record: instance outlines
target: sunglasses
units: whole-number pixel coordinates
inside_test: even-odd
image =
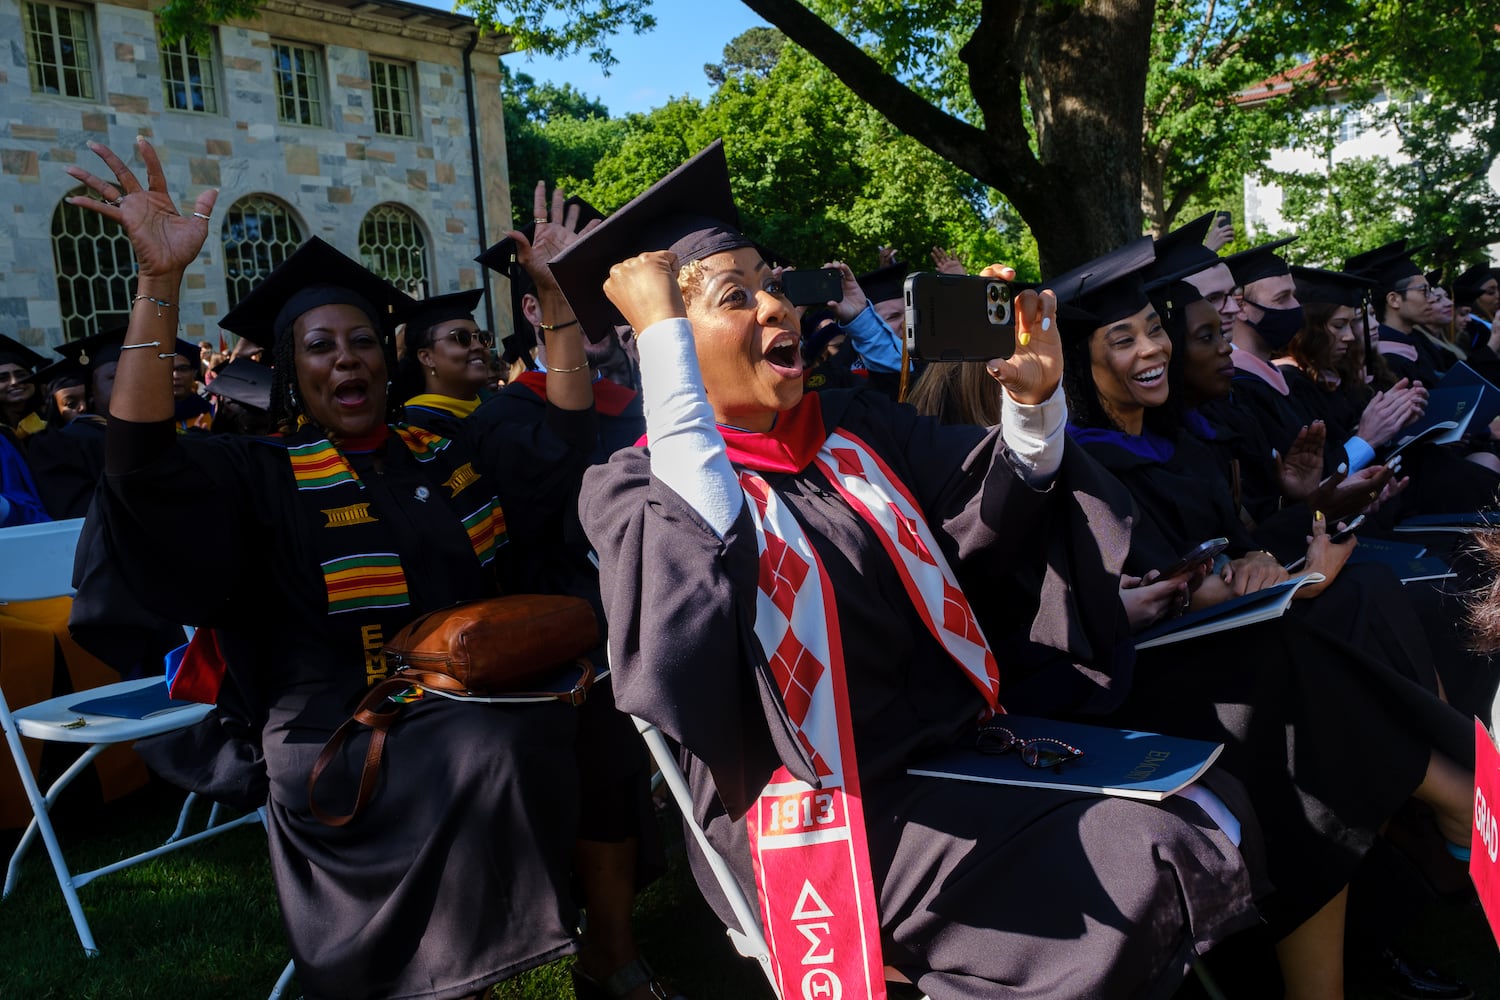
[[[1015,749],[1026,766],[1039,769],[1056,767],[1084,756],[1084,751],[1062,741],[1046,737],[1025,739],[1016,736],[1010,729],[995,725],[988,725],[980,728],[975,735],[974,749],[987,755],[1000,755]]]
[[[485,330],[475,331],[459,328],[435,338],[433,341],[451,339],[461,348],[465,349],[469,348],[476,338],[482,347],[493,347],[495,341],[492,333]]]

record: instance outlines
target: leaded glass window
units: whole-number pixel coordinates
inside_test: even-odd
[[[52,217],[51,232],[62,325],[66,340],[78,339],[128,321],[136,273],[133,249],[123,227],[99,214],[73,205],[64,200],[57,205]],[[91,194],[82,187],[69,193],[70,197]]]
[[[270,197],[257,194],[238,199],[226,213],[222,231],[227,299],[231,309],[257,284],[289,256],[304,240],[303,229],[287,207]]]
[[[426,264],[426,240],[414,214],[402,206],[388,203],[376,206],[365,217],[361,224],[359,236],[359,248],[362,264],[414,297],[425,297],[428,287]]]

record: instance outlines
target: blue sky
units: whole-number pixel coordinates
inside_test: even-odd
[[[607,77],[585,54],[562,59],[515,53],[503,57],[507,65],[542,82],[569,83],[588,96],[600,99],[614,116],[660,107],[672,98],[687,95],[704,100],[712,91],[701,69],[705,63],[720,62],[724,45],[747,28],[765,23],[738,0],[654,0],[651,7],[658,27],[643,35],[623,34],[613,39],[610,46],[617,61]],[[435,7],[451,8],[451,0],[416,0]]]

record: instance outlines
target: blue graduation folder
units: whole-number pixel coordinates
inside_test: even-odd
[[[1084,755],[1053,768],[1041,769],[1026,767],[1015,750],[996,755],[965,748],[943,751],[908,768],[908,774],[998,784],[1037,786],[1154,801],[1159,801],[1183,789],[1201,776],[1223,751],[1223,744],[1152,733],[1014,715],[997,716],[992,724],[1006,726],[1020,739],[1053,738],[1083,750]]]
[[[1321,582],[1326,578],[1322,574],[1314,572],[1292,577],[1285,582],[1165,621],[1136,634],[1134,644],[1137,650],[1169,644],[1277,618],[1283,615],[1298,589],[1307,584]]]
[[[156,684],[123,694],[102,697],[78,702],[68,706],[69,711],[132,720],[142,720],[180,708],[194,706],[196,702],[171,699],[168,695],[166,681],[162,681]]]
[[[1365,563],[1375,563],[1388,566],[1403,583],[1447,579],[1457,575],[1443,559],[1427,555],[1427,550],[1424,546],[1381,538],[1365,537],[1360,539],[1349,559],[1350,564]]]

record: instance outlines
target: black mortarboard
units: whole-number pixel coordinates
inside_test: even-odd
[[[1403,238],[1365,252],[1350,257],[1346,260],[1344,271],[1375,280],[1381,290],[1393,290],[1397,282],[1410,277],[1422,275],[1422,271],[1411,259],[1407,240]]]
[[[513,364],[517,361],[525,361],[529,367],[531,363],[530,351],[535,347],[535,340],[532,334],[518,330],[518,331],[504,338],[502,342],[501,360],[508,365]]]
[[[1295,284],[1295,296],[1300,303],[1317,302],[1340,306],[1359,307],[1364,300],[1365,296],[1375,288],[1375,282],[1359,275],[1294,265],[1289,269]]]
[[[910,269],[904,262],[897,261],[858,276],[856,280],[871,303],[904,298],[904,283]]]
[[[1043,283],[1043,287],[1054,290],[1059,304],[1058,317],[1064,333],[1074,336],[1091,336],[1096,329],[1137,313],[1149,304],[1142,273],[1156,258],[1151,236],[1142,237]]]
[[[273,348],[277,339],[289,330],[297,318],[315,307],[334,304],[351,305],[365,312],[388,340],[409,311],[413,300],[390,283],[317,237],[311,237],[271,272],[220,320],[219,326],[264,347]]]
[[[415,303],[406,319],[407,331],[407,350],[412,352],[414,340],[420,340],[427,330],[439,323],[459,319],[472,319],[474,312],[486,291],[482,288],[430,297]]]
[[[0,364],[14,364],[32,371],[47,362],[45,357],[8,336],[0,335]]]
[[[248,358],[241,357],[227,363],[207,386],[209,392],[235,401],[258,410],[268,412],[270,408],[270,400],[274,373],[272,369]]]
[[[196,344],[181,338],[176,338],[174,349],[178,355],[185,358],[190,362],[196,365],[200,362],[202,352],[200,347]]]
[[[1203,243],[1217,213],[1212,210],[1155,240],[1155,261],[1145,272],[1147,284],[1154,284],[1169,275],[1179,274],[1183,276],[1198,272],[1221,262],[1221,258]]]
[[[1293,236],[1272,241],[1224,258],[1224,262],[1229,266],[1237,285],[1242,287],[1256,281],[1289,273],[1289,264],[1274,251],[1294,241],[1297,237]]]
[[[1491,280],[1500,278],[1500,272],[1487,262],[1483,262],[1467,269],[1456,278],[1454,284],[1454,300],[1460,305],[1471,305],[1479,295],[1483,286]]]
[[[734,204],[722,140],[718,140],[667,175],[560,254],[549,266],[591,340],[597,341],[614,333],[615,312],[602,290],[612,266],[645,251],[672,250],[682,264],[756,244],[739,231],[739,213]]]
[[[91,371],[99,365],[119,361],[120,353],[128,328],[122,325],[108,329],[87,337],[69,341],[54,347],[54,351],[65,358],[71,359],[83,368]]]
[[[40,368],[24,380],[44,389],[57,380],[70,377],[77,379],[81,384],[86,378],[87,370],[73,358],[65,357],[44,367]]]

